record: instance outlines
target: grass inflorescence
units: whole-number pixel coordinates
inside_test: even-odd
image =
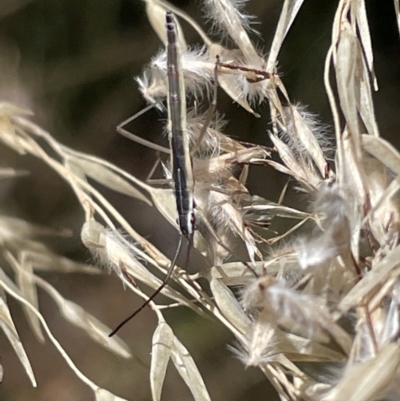
[[[193,166],[196,230],[192,246],[203,255],[208,266],[191,276],[183,266],[174,268],[171,278],[175,285],[163,288],[162,293],[176,305],[212,316],[228,328],[236,338],[235,352],[245,365],[258,367],[274,387],[282,400],[337,401],[368,401],[399,398],[397,381],[400,363],[399,327],[400,219],[397,193],[399,189],[400,153],[379,134],[372,98],[377,86],[372,48],[364,0],[339,1],[332,27],[331,43],[326,57],[323,83],[330,103],[335,143],[326,136],[327,126],[319,124],[314,114],[292,100],[277,65],[282,44],[303,2],[285,1],[268,56],[253,45],[249,32],[255,27],[243,1],[223,0],[205,1],[207,18],[213,21],[213,31],[221,32],[221,43],[211,39],[191,17],[161,0],[146,0],[146,8],[149,20],[162,42],[166,45],[165,14],[170,10],[198,33],[204,43],[188,45],[182,28],[178,25],[181,64],[187,95],[197,106],[187,112],[187,126]],[[102,159],[68,148],[34,123],[27,110],[3,102],[0,106],[0,142],[22,155],[29,154],[39,159],[63,178],[73,190],[85,216],[81,236],[83,244],[134,293],[146,300],[148,296],[142,287],[159,288],[171,262],[160,250],[133,228],[123,215],[97,188],[93,181],[155,208],[176,228],[177,210],[171,183],[171,165],[163,161],[164,181],[159,185],[146,182]],[[80,371],[51,332],[39,310],[37,286],[47,292],[55,301],[66,320],[82,329],[102,346],[123,357],[130,357],[128,346],[118,338],[109,338],[110,329],[76,304],[65,298],[51,285],[37,274],[36,269],[97,274],[97,270],[54,254],[34,237],[38,234],[58,234],[13,218],[1,217],[1,248],[15,280],[1,269],[0,283],[2,288],[0,325],[14,348],[32,383],[36,385],[34,374],[6,303],[6,297],[20,301],[37,338],[44,342],[44,331],[78,377],[93,390],[96,400],[123,400],[94,383]],[[193,358],[164,318],[165,305],[150,302],[158,321],[152,340],[150,383],[153,400],[160,400],[169,360],[173,363],[196,400],[212,399]],[[199,112],[214,101],[215,84],[256,119],[260,103],[268,103],[271,120],[265,128],[271,141],[270,147],[239,141],[224,134],[225,123],[212,107],[203,113]],[[274,169],[290,178],[292,186],[303,192],[312,206],[288,207],[284,202],[273,202],[251,193],[247,185],[248,174],[255,164],[267,172]],[[141,93],[148,103],[163,110],[168,92],[167,55],[163,49],[149,63],[137,81]],[[280,217],[294,222],[287,231],[275,232],[269,229],[271,222]],[[4,178],[20,174],[17,170],[3,169],[0,173]],[[236,251],[240,241],[246,254]],[[398,3],[393,3],[399,19]]]

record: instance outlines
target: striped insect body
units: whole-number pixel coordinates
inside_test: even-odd
[[[168,103],[168,128],[171,151],[171,165],[177,206],[179,226],[182,234],[188,238],[193,235],[195,222],[194,209],[194,182],[192,164],[189,148],[189,141],[187,133],[186,112],[186,96],[183,75],[181,71],[181,63],[180,50],[178,42],[177,29],[172,13],[168,12],[166,16],[167,39],[168,43],[167,50]]]
[[[177,32],[177,26],[171,12],[167,12],[166,17],[167,40],[168,100],[168,128],[171,153],[171,158],[172,176],[174,184],[174,190],[178,215],[178,221],[181,234],[175,253],[172,259],[166,275],[160,287],[134,312],[124,320],[110,333],[110,337],[117,333],[124,325],[134,317],[156,297],[163,289],[167,285],[168,281],[171,276],[182,247],[182,238],[185,237],[188,241],[186,264],[188,264],[190,248],[192,244],[195,227],[194,198],[194,182],[191,155],[190,157],[189,141],[187,133],[186,110],[186,98],[185,87],[183,77],[181,70],[181,58]]]

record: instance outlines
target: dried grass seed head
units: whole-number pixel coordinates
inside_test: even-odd
[[[214,21],[215,25],[222,30],[227,32],[238,48],[242,51],[246,64],[254,64],[257,69],[264,69],[264,62],[255,49],[246,31],[249,27],[249,22],[251,18],[243,12],[243,7],[247,1],[239,0],[207,0],[205,3],[208,17]]]
[[[325,184],[320,187],[314,206],[314,211],[319,227],[318,231],[322,229],[322,232],[316,232],[311,239],[299,239],[295,247],[298,254],[299,265],[304,269],[314,266],[321,266],[329,262],[334,258],[340,255],[344,255],[350,251],[351,232],[345,208],[345,202],[340,193],[340,186],[337,184]]]
[[[100,265],[105,265],[110,272],[114,271],[122,280],[124,276],[121,267],[136,264],[138,255],[133,253],[134,246],[128,246],[128,243],[121,233],[112,230],[105,227],[100,223],[94,220],[89,220],[83,226],[81,232],[81,237],[82,241],[87,248],[90,249]]]
[[[196,98],[200,98],[210,90],[211,84],[214,77],[215,61],[208,61],[207,54],[205,48],[182,51],[181,58],[181,66],[187,93],[192,95]],[[167,77],[167,55],[166,50],[162,50],[153,58],[143,74],[142,77],[136,78],[139,88],[145,99],[151,102],[155,102],[163,100],[167,97],[168,92]]]
[[[251,308],[262,308],[268,312],[267,316],[271,323],[282,326],[291,333],[295,333],[308,339],[312,342],[326,343],[332,340],[339,346],[344,355],[349,354],[351,347],[351,337],[338,325],[334,321],[326,307],[323,299],[286,287],[284,282],[279,282],[268,276],[256,280],[244,291],[242,300],[243,304],[246,309],[255,310]]]
[[[245,336],[235,348],[231,347],[231,349],[235,355],[239,358],[246,367],[253,366],[258,366],[263,364],[270,363],[277,359],[277,354],[279,353],[278,340],[276,336],[276,328],[269,320],[265,318],[265,313],[261,313],[255,321],[251,325]]]
[[[374,158],[364,155],[363,162],[368,185],[368,191],[371,208],[368,212],[368,224],[372,234],[376,240],[382,247],[386,245],[393,246],[397,245],[399,240],[400,224],[400,220],[399,201],[397,196],[388,196],[388,190],[395,182],[391,173],[382,163]]]

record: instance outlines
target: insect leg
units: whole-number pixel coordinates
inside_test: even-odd
[[[128,131],[123,127],[131,122],[151,109],[157,106],[157,103],[154,103],[147,106],[134,115],[130,117],[118,125],[116,129],[118,133],[131,140],[142,145],[160,152],[169,154],[170,150],[169,149],[142,138]]]

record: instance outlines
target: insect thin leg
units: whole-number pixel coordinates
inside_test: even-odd
[[[183,235],[180,235],[179,242],[172,260],[165,277],[162,283],[148,299],[134,312],[120,323],[109,335],[109,338],[113,336],[127,323],[132,319],[148,305],[152,302],[157,295],[162,291],[167,284],[173,272],[176,262],[181,250],[183,239]]]
[[[134,115],[130,117],[118,125],[116,129],[118,133],[131,140],[142,145],[160,152],[170,154],[170,150],[169,149],[153,143],[134,134],[130,132],[123,128],[125,126],[131,122],[151,109],[158,105],[155,103],[147,106]]]
[[[157,154],[157,158],[155,163],[154,164],[147,177],[146,178],[146,183],[148,183],[152,178],[157,168],[160,163],[160,156],[161,155]]]

